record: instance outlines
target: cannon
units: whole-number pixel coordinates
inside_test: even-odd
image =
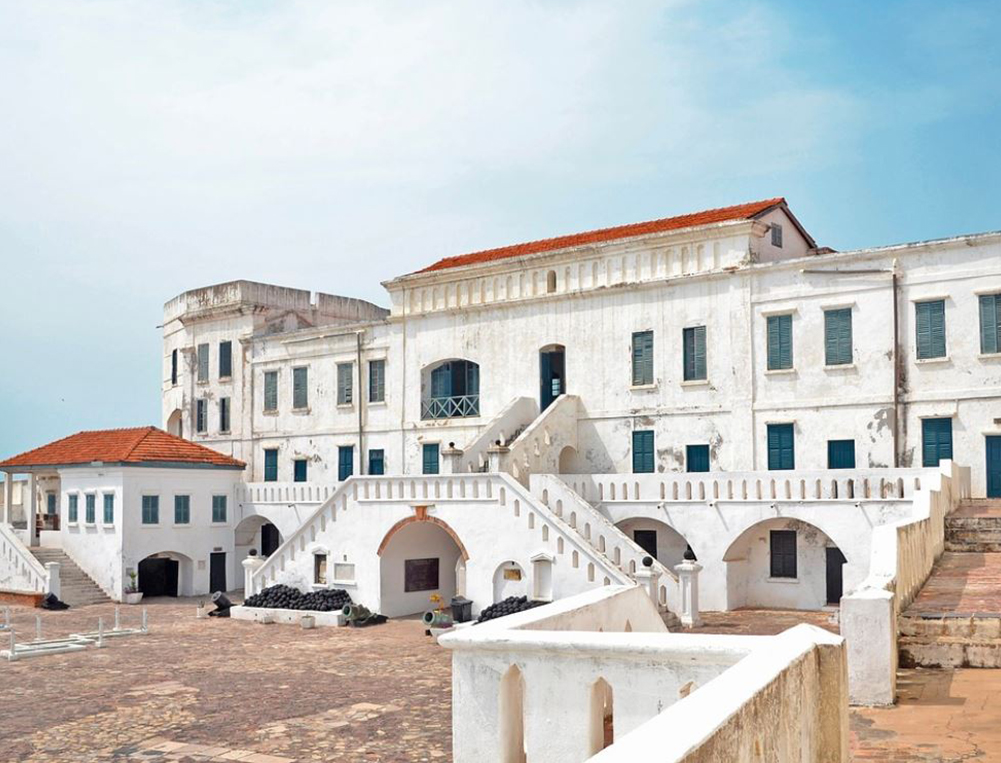
[[[372,614],[370,610],[362,605],[351,603],[345,605],[342,610],[342,613],[346,619],[350,622],[363,619],[368,617]]]
[[[216,609],[208,613],[210,617],[230,617],[230,608],[233,606],[231,601],[226,597],[224,593],[220,591],[215,591],[211,596],[212,601],[215,605]]]
[[[450,628],[453,624],[453,619],[451,615],[443,611],[433,610],[425,612],[422,618],[424,625],[428,628]]]

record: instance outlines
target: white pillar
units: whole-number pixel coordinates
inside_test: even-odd
[[[9,524],[13,523],[12,522],[13,478],[13,473],[8,471],[4,473],[4,501],[3,512],[0,516],[0,520]]]
[[[635,572],[635,577],[638,583],[645,588],[655,605],[659,608],[660,604],[659,593],[659,586],[660,572],[649,567],[645,567]]]
[[[678,582],[680,593],[681,610],[678,614],[683,627],[698,627],[701,623],[699,611],[698,575],[702,568],[696,561],[686,560],[674,567],[678,575]]]
[[[509,451],[508,447],[501,445],[493,445],[488,448],[488,470],[492,473],[499,473],[504,471],[504,460]]]
[[[47,577],[46,593],[50,593],[56,596],[56,598],[61,598],[60,566],[60,562],[47,562],[45,566]]]
[[[851,705],[878,706],[894,705],[895,700],[896,676],[898,657],[897,624],[893,594],[885,590],[867,588],[841,597],[840,629],[847,646],[849,694]]]
[[[449,443],[447,448],[443,449],[441,453],[443,464],[442,472],[445,474],[458,474],[462,473],[462,458],[464,451],[454,446],[454,443]]]
[[[35,473],[31,472],[29,478],[29,508],[27,514],[29,547],[38,545],[38,535],[36,527],[37,517],[37,482]]]
[[[242,562],[245,572],[244,599],[258,592],[254,590],[252,578],[253,574],[264,565],[264,561],[260,556],[247,556]]]

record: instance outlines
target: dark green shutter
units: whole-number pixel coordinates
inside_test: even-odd
[[[277,449],[264,449],[264,481],[277,481],[278,477],[278,453]]]
[[[767,370],[778,370],[793,368],[792,327],[792,315],[776,315],[767,317]]]
[[[219,378],[228,378],[232,376],[232,345],[231,341],[224,341],[219,343]]]
[[[825,362],[828,366],[848,364],[852,363],[852,317],[850,308],[825,311]]]
[[[710,455],[709,446],[704,444],[698,445],[688,445],[686,448],[686,471],[691,472],[710,472]]]
[[[798,573],[797,567],[796,532],[791,530],[772,530],[770,534],[770,577],[775,578],[796,578]]]
[[[296,459],[294,462],[294,472],[293,477],[295,482],[306,482],[307,480],[308,461],[305,459]]]
[[[637,386],[653,384],[654,379],[653,372],[653,331],[648,331],[632,333],[632,385]]]
[[[683,329],[683,371],[684,381],[707,379],[706,366],[706,330],[704,326],[700,326]]]
[[[828,469],[851,469],[855,468],[855,444],[854,440],[832,440],[828,442]]]
[[[293,409],[304,409],[308,407],[308,369],[304,367],[293,368]]]
[[[651,473],[655,471],[654,443],[654,432],[649,430],[644,431],[633,431],[632,437],[633,473]]]
[[[1001,352],[1001,295],[996,294],[992,295],[983,295],[979,297],[980,317],[981,354],[992,354]]]
[[[439,474],[439,445],[435,443],[433,444],[424,444],[422,452],[423,458],[423,474]]]
[[[936,467],[941,460],[952,459],[952,418],[947,418],[922,419],[922,462],[924,467]]]
[[[792,424],[769,424],[767,428],[768,470],[791,470],[795,468],[794,436],[794,428]]]
[[[385,360],[374,360],[369,363],[369,402],[380,402],[384,401],[385,395]]]
[[[929,301],[915,304],[916,318],[916,329],[917,359],[924,359],[942,357],[946,356],[946,348],[944,300]]]
[[[381,449],[373,449],[369,451],[369,464],[368,473],[371,475],[384,475],[384,451]]]
[[[197,348],[197,381],[208,381],[209,375],[209,344],[200,344]]]
[[[353,401],[353,364],[349,363],[337,364],[337,405],[350,405]]]
[[[278,371],[269,371],[264,373],[264,411],[273,411],[277,410],[278,387]]]

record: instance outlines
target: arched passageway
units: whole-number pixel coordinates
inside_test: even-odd
[[[138,586],[145,598],[164,596],[190,596],[195,594],[193,577],[194,565],[189,557],[180,553],[167,551],[149,555],[138,563]]]
[[[379,547],[380,565],[380,612],[391,617],[395,617],[421,613],[431,608],[430,595],[437,594],[447,604],[456,593],[457,569],[464,569],[464,565],[458,565],[460,559],[467,561],[468,557],[453,530],[443,522],[433,518],[422,520],[411,518],[397,523],[387,534]]]
[[[269,521],[267,517],[259,515],[250,515],[241,520],[234,529],[234,550],[232,563],[228,565],[229,583],[231,588],[238,588],[242,587],[244,579],[243,561],[253,548],[261,558],[267,558],[284,542],[284,538],[273,523]]]
[[[688,541],[674,528],[663,522],[654,519],[638,517],[620,521],[616,526],[645,550],[668,568],[672,568],[683,561],[684,554],[689,545]],[[698,556],[698,549],[692,549],[694,553]]]
[[[183,437],[182,411],[179,409],[175,409],[170,415],[167,420],[167,431],[171,434],[175,435],[179,437]]]

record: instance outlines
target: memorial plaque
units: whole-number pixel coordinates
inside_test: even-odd
[[[411,559],[405,560],[405,592],[411,592],[435,590],[439,589],[439,558],[426,558],[424,559]]]

